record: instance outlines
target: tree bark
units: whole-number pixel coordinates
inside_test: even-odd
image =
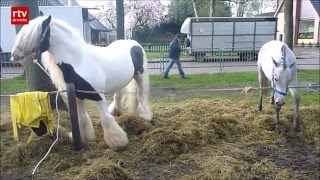
[[[291,50],[293,46],[293,1],[291,0],[284,0],[284,34],[284,41],[288,46]]]
[[[116,27],[117,31],[116,30],[117,34],[117,39],[120,40],[118,39],[123,39],[125,38],[124,27],[124,1],[122,0],[116,0],[116,9],[117,25],[117,29]]]
[[[194,11],[195,17],[199,17],[199,15],[197,5],[195,1],[196,0],[192,0],[192,3]]]
[[[39,91],[48,92],[55,91],[56,89],[52,83],[51,79],[50,78],[39,66],[34,63],[33,64],[33,59],[29,58],[27,58],[24,63],[25,72],[29,91]],[[38,0],[11,0],[12,6],[25,6],[29,7],[29,20],[31,20],[37,17],[38,17],[39,13]],[[59,103],[57,104],[61,107],[59,108],[66,110],[67,108],[63,101],[62,102],[62,98],[59,98]],[[53,108],[55,108],[55,97],[51,96],[50,100],[52,109]],[[17,25],[15,26],[16,30],[16,34],[17,33],[21,30],[22,26],[23,25]]]
[[[215,4],[216,4],[215,0],[210,0],[210,6],[209,13],[209,17],[214,17]]]

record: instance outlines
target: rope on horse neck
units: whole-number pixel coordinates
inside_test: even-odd
[[[44,67],[40,65],[37,59],[34,59],[33,62],[39,66],[49,77],[50,79],[50,74],[43,68]]]
[[[57,126],[56,135],[56,139],[52,144],[45,155],[44,156],[37,164],[32,172],[32,175],[34,175],[36,170],[37,170],[38,166],[43,162],[48,155],[53,147],[55,145],[59,138],[59,134],[60,122],[59,124],[60,118],[58,105],[58,101],[59,93],[62,91],[58,91],[56,95],[56,96],[55,100],[56,104],[57,117],[58,115],[57,120]]]

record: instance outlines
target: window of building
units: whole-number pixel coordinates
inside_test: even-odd
[[[299,23],[299,31],[298,38],[301,39],[313,39],[314,35],[314,21],[301,20]]]

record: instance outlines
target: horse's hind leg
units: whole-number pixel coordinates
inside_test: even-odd
[[[144,78],[146,78],[144,74],[138,74],[133,76],[136,81],[138,86],[137,98],[138,102],[138,107],[137,107],[139,112],[139,116],[145,119],[146,120],[150,121],[152,118],[152,114],[149,105],[148,98],[149,100],[148,93],[150,92],[145,92],[149,90],[144,87],[148,88],[148,85],[144,83],[147,83]]]
[[[260,88],[261,88],[265,87],[266,79],[266,78],[262,69],[259,65],[258,68],[259,82]],[[260,89],[260,95],[259,104],[258,108],[260,112],[262,109],[262,97],[263,91],[264,90]]]
[[[117,91],[114,95],[114,97],[112,98],[114,98],[113,102],[109,105],[108,109],[111,114],[115,116],[120,116],[122,112],[122,104],[121,106],[122,93],[121,91]]]
[[[292,130],[299,131],[300,127],[300,117],[299,110],[300,98],[297,92],[297,89],[295,88],[289,88],[289,90],[293,98],[294,102],[294,111],[292,125]]]
[[[85,106],[84,101],[78,98],[76,99],[78,114],[79,126],[80,134],[82,142],[84,142],[91,141],[95,139],[95,135],[93,127],[91,120],[85,110]],[[72,136],[71,132],[69,136],[72,137]]]
[[[101,122],[104,132],[104,139],[108,147],[114,150],[120,150],[124,148],[128,143],[128,139],[126,134],[124,130],[118,125],[113,116],[109,113],[106,101],[104,94],[101,94],[102,100],[97,102],[98,107],[100,112]]]

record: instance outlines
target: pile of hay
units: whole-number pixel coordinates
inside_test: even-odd
[[[67,113],[62,113],[61,122],[62,126],[60,139],[47,158],[39,168],[36,178],[48,177],[66,179],[72,177],[80,179],[110,179],[153,178],[156,172],[157,177],[178,179],[266,179],[309,178],[316,177],[316,172],[311,169],[313,176],[303,171],[302,173],[289,167],[281,166],[270,158],[273,149],[278,148],[279,144],[285,144],[288,133],[292,111],[291,106],[283,106],[281,113],[281,134],[272,131],[273,125],[274,111],[272,107],[265,107],[261,113],[254,107],[249,107],[244,101],[236,102],[225,99],[214,99],[206,100],[192,99],[165,106],[155,104],[151,107],[155,115],[152,121],[148,122],[134,115],[125,114],[115,118],[127,133],[129,138],[128,150],[116,152],[107,148],[103,140],[103,132],[100,124],[96,120],[96,111],[89,112],[92,118],[97,138],[94,142],[84,144],[84,150],[77,152],[73,151],[71,143],[68,139],[68,132],[70,124]],[[36,139],[29,144],[25,144],[29,130],[22,131],[19,143],[13,141],[11,123],[6,123],[1,126],[1,172],[7,177],[19,175],[20,178],[28,177],[36,164],[45,154],[54,140],[54,137],[46,136]],[[313,144],[319,156],[320,154],[320,125],[319,121],[320,111],[318,107],[301,107],[302,122],[301,131],[298,135],[303,139]],[[166,176],[169,172],[175,172],[173,176]]]
[[[157,107],[158,109],[155,114],[159,119],[159,127],[145,135],[144,140],[144,144],[140,152],[149,159],[154,160],[169,161],[181,154],[188,152],[188,150],[203,146],[207,144],[214,144],[224,142],[231,142],[238,141],[241,139],[249,143],[253,142],[254,144],[271,142],[278,138],[278,135],[271,131],[271,127],[267,125],[272,118],[263,115],[257,111],[249,108],[245,108],[228,100],[215,99],[217,100],[198,100],[181,103],[170,107]]]

